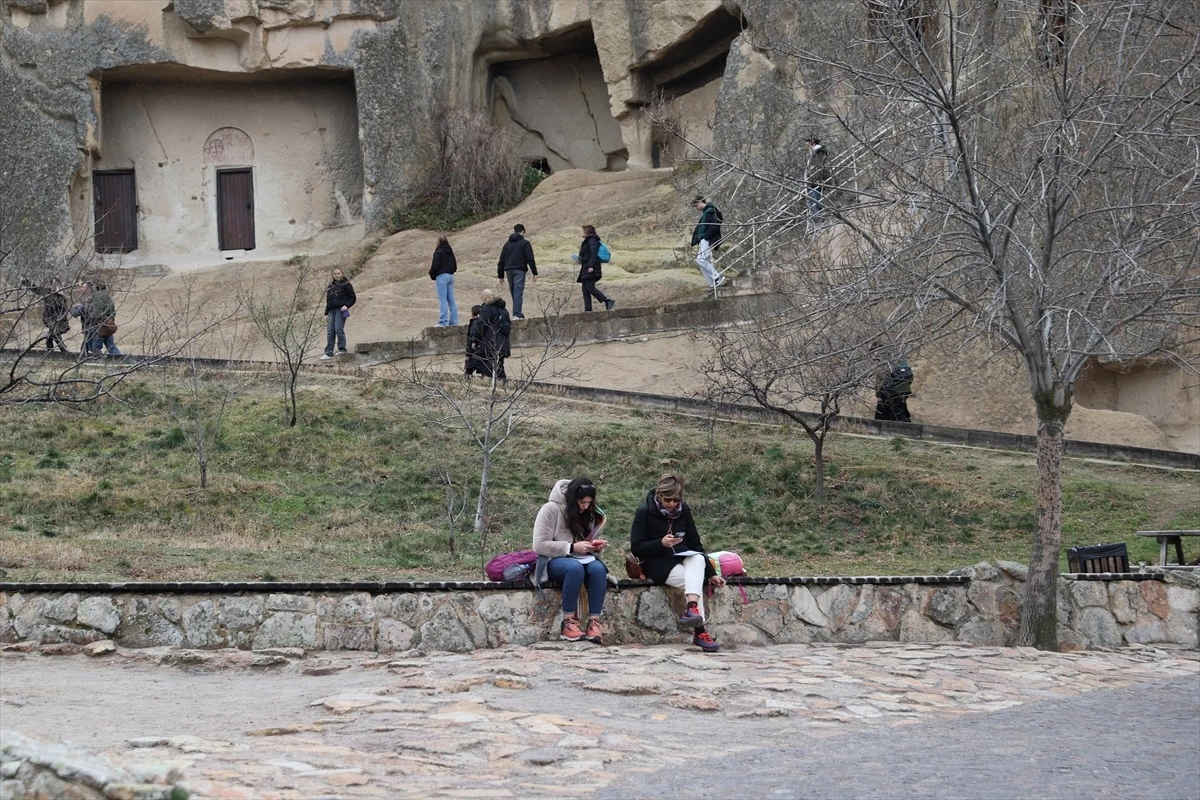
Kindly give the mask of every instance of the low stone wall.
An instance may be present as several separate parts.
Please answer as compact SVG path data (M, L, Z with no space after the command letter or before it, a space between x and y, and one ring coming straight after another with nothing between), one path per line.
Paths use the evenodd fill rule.
M70 798L74 800L186 800L188 793L177 783L182 779L179 770L172 765L147 761L118 765L81 747L65 743L48 743L31 738L10 729L0 733L0 797L4 800L32 800L44 798Z
M556 588L538 592L508 584L465 582L428 583L274 584L0 584L0 642L33 642L66 651L108 638L125 647L175 646L193 648L368 650L387 652L413 650L462 652L510 644L527 644L557 637L560 597ZM941 577L747 578L706 600L712 631L725 644L764 645L773 643L895 641L924 642L958 641L984 645L1011 644L1020 616L1025 568L1012 562L984 563ZM1197 648L1200 583L1193 575L1156 573L1065 577L1059 583L1060 641L1064 648L1114 647L1127 643L1170 643ZM683 608L680 592L624 580L609 595L604 614L606 643L657 643L687 640L674 621Z

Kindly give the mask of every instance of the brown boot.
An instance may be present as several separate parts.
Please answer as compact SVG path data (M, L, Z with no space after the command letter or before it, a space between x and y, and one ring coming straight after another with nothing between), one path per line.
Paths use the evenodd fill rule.
M586 628L585 638L589 641L599 645L602 644L602 627L598 617L589 617Z
M579 622L576 616L565 616L561 625L561 638L567 641L575 642L584 639L585 635L583 631L580 627Z

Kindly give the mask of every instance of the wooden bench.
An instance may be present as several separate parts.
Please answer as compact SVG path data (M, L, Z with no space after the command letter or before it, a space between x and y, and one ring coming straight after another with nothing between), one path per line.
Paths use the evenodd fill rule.
M1181 565L1185 564L1181 541L1183 536L1200 536L1200 530L1175 530L1171 531L1137 531L1137 536L1154 537L1160 545L1160 551L1159 566L1167 566L1168 544L1174 544L1177 564Z

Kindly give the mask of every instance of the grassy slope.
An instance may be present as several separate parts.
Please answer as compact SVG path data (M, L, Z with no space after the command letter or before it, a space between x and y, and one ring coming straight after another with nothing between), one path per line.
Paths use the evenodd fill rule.
M9 580L210 579L369 579L478 575L480 550L470 533L470 508L458 525L465 554L456 561L447 556L444 493L432 463L435 450L470 489L477 489L477 455L463 438L441 439L414 416L402 390L383 381L313 377L302 396L302 425L292 431L283 426L276 387L265 378L242 393L232 407L206 492L196 490L195 461L174 423L147 392L135 409L110 403L89 416L53 409L9 410L0 433L0 562ZM745 555L752 574L931 574L987 559L1025 560L1033 521L1034 464L1031 456L841 436L830 442L830 498L820 503L811 496L811 446L797 432L764 426L718 425L574 405L501 449L493 474L493 552L528 548L532 520L555 478L583 472L598 482L612 537L622 545L634 509L658 474L669 468L685 474L702 535L710 549L734 549ZM1196 474L1066 461L1065 545L1128 541L1132 560L1155 561L1156 545L1132 535L1137 528L1200 525Z

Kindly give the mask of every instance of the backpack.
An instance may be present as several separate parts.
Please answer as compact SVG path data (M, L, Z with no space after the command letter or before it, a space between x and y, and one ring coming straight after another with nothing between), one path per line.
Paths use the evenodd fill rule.
M736 553L729 551L717 551L706 555L713 564L715 570L723 577L747 576L742 558Z
M487 578L492 581L529 581L538 557L536 551L518 551L500 554L489 560L485 567Z
M905 360L900 360L893 365L887 382L889 391L892 396L907 396L912 394L913 371Z
M597 253L598 260L602 263L609 263L611 259L611 252L605 243L600 242Z
M722 233L721 226L723 222L723 214L720 209L713 206L715 223L709 223L710 227L709 230L712 235L710 240L713 250L719 250L722 243Z

